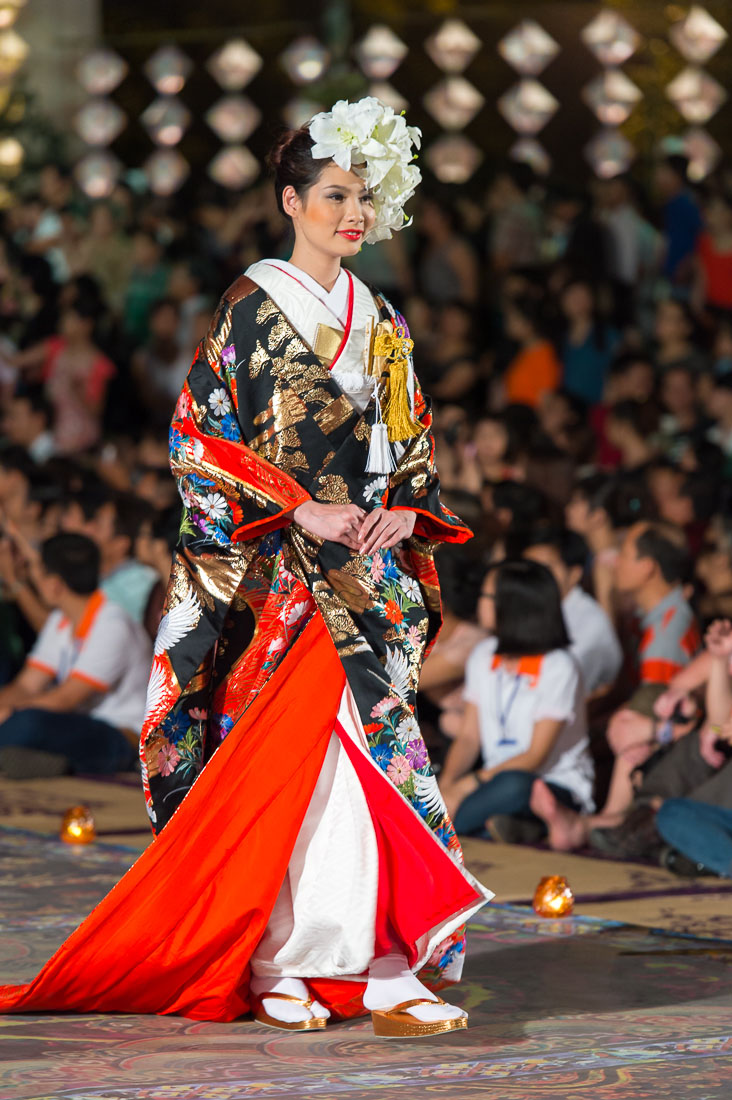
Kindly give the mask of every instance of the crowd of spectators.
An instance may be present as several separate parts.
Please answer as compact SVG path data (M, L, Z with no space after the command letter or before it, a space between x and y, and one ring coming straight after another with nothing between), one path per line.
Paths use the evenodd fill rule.
M389 295L409 320L418 377L433 401L437 460L444 499L476 532L471 544L439 551L445 626L423 669L419 709L446 801L461 832L570 849L591 846L622 857L658 859L680 871L732 874L732 694L730 683L732 576L732 178L724 171L693 188L682 156L661 158L643 187L629 176L572 186L538 179L525 164L502 166L482 199L459 189L426 188L416 202L414 227L354 257L354 272ZM0 523L0 769L9 774L131 767L145 699L138 668L149 659L180 519L180 504L167 464L167 429L178 392L220 294L250 263L266 255L288 258L289 236L267 181L239 196L206 185L182 199L138 194L122 183L106 201L88 201L65 168L48 164L32 192L4 213L0 249ZM90 756L61 720L55 750L39 761L38 715L51 706L85 716L90 741L99 742L99 723L110 725L105 751ZM136 699L121 722L104 702L124 681ZM9 753L2 738L12 724L26 732L11 741L29 751ZM130 664L113 657L123 644Z

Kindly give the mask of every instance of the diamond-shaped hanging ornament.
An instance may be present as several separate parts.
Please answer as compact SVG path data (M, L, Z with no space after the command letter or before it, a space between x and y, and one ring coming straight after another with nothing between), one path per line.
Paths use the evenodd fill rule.
M445 21L435 34L428 38L425 44L426 51L435 64L447 73L460 73L465 70L481 47L481 41L465 23L458 19L450 19Z
M703 180L715 169L722 157L722 150L720 146L707 131L700 127L693 127L686 132L683 139L684 143L684 153L689 160L688 174L690 179L696 182Z
M701 6L694 5L686 16L671 27L669 37L676 48L686 60L697 63L704 63L714 55L728 38L728 32Z
M637 102L642 98L642 91L619 69L609 69L600 74L585 86L582 92L583 98L603 124L613 126L621 125L628 118Z
M190 113L184 104L176 97L167 96L157 98L146 108L141 117L141 121L146 128L152 140L157 144L165 146L173 146L179 143L190 123Z
M425 159L430 169L439 181L445 183L464 183L474 174L483 159L483 155L476 145L463 135L449 134L441 137L434 142L425 153Z
M4 30L10 28L16 21L20 13L20 9L25 6L26 0L3 0L0 3L0 30Z
M704 123L716 113L727 98L727 94L723 86L702 69L689 66L683 70L667 85L666 94L686 121Z
M559 52L559 45L535 20L524 19L498 43L498 51L507 63L522 75L533 76L540 74Z
M585 148L585 155L598 177L608 179L626 172L635 158L635 149L622 133L613 129L606 129L595 135Z
M182 90L193 66L192 60L175 45L160 47L146 62L144 68L149 80L161 95L176 95Z
M559 106L558 100L538 81L527 78L517 83L499 98L497 105L500 112L513 129L522 134L534 134L539 132L552 118Z
M208 173L213 180L223 186L233 190L241 188L252 182L259 174L261 165L246 146L230 146L220 151L208 166Z
M372 26L366 35L356 46L355 53L358 63L364 73L369 79L377 81L388 80L400 65L408 50L407 45L386 25L380 24Z
M81 138L86 144L96 146L105 146L111 144L126 126L126 115L113 101L103 97L99 97L89 101L79 110L74 118L74 127Z
M261 122L261 112L248 97L237 95L230 95L222 98L210 108L205 117L208 124L223 142L238 143L245 141Z
M510 147L509 156L515 161L528 164L538 175L547 175L551 169L551 159L545 148L534 138L528 137L521 137Z
M157 195L166 196L174 193L179 190L189 174L190 168L188 163L178 150L171 149L158 149L147 160L143 166L143 171L148 180L150 188Z
M293 83L302 85L314 82L323 76L330 62L330 53L314 36L304 36L294 41L280 56L280 61L285 71Z
M322 104L305 96L297 96L289 100L282 110L282 116L287 126L293 129L298 129L313 118L315 114L322 112L325 108Z
M475 87L462 77L454 76L446 78L433 88L422 98L426 108L444 129L453 130L461 129L469 124L482 107L485 101L483 96Z
M385 82L375 82L369 86L368 94L377 99L386 106L391 107L397 114L407 109L409 105L408 101L389 83Z
M89 198L98 199L109 197L112 193L116 185L122 170L121 162L108 150L88 152L76 165L74 171L75 177L80 187Z
M206 64L211 74L221 87L228 91L238 91L245 87L261 69L263 63L262 59L244 39L232 39L211 56Z
M623 64L637 49L641 40L640 35L624 17L616 12L604 9L581 32L582 40L602 65L611 66Z
M125 77L128 71L128 66L124 59L114 51L106 49L99 49L91 52L83 57L76 67L76 74L79 82L89 95L107 95L116 89Z
M25 156L25 151L20 141L12 135L0 136L0 176L9 179L17 175L21 169Z

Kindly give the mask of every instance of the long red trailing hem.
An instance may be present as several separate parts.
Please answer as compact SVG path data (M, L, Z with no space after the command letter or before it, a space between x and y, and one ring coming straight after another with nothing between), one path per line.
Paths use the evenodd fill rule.
M128 872L28 985L0 987L0 1012L72 1011L86 1013L175 1014L198 1020L230 1021L248 1012L249 960L263 933L277 897L334 729L346 675L320 614L316 613L270 680L215 753L169 823ZM376 947L394 928L414 960L417 941L451 914L477 906L482 899L393 786L343 732L339 733L363 786L376 831L380 860ZM362 1013L363 982L322 978L312 983L317 994L339 1017Z

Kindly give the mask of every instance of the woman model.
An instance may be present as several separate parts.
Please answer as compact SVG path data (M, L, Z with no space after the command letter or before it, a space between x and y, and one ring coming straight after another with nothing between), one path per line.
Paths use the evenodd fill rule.
M232 1020L252 1010L260 1022L292 1031L324 1027L328 1018L371 1013L377 1035L428 1035L466 1026L466 1014L429 991L459 979L464 956L464 921L492 896L463 868L460 847L436 783L414 711L421 661L441 625L439 591L432 553L436 541L463 542L471 533L439 500L429 407L414 377L407 326L389 303L341 268L341 260L405 224L402 208L421 176L411 163L417 132L374 99L341 103L284 139L272 154L278 203L295 228L291 262L258 261L225 293L184 385L171 430L171 462L186 509L155 650L141 750L144 787L156 840L29 986L0 991L4 1011L64 1010L179 1014L195 1019Z

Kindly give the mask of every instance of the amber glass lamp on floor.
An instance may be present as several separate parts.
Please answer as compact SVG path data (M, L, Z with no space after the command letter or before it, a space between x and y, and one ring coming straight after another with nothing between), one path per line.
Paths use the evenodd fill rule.
M533 905L535 912L541 916L552 918L567 916L572 913L574 906L574 895L566 879L558 874L542 878L534 894Z
M63 817L60 832L60 838L64 841L71 844L90 844L96 839L96 832L95 823L90 810L87 806L76 806L69 809Z

